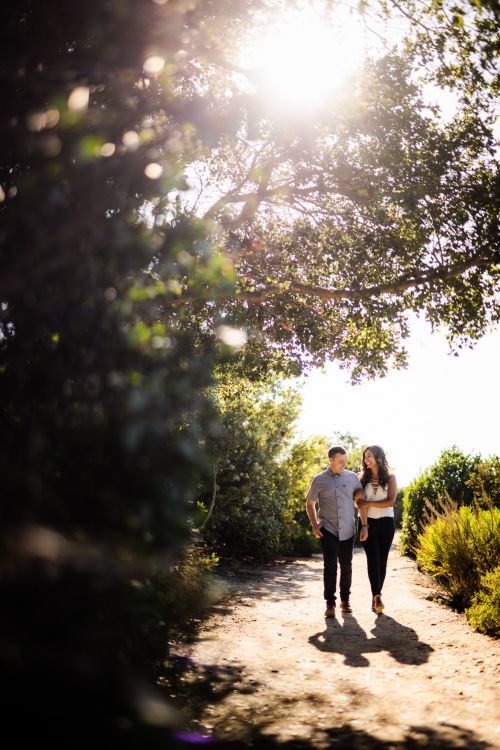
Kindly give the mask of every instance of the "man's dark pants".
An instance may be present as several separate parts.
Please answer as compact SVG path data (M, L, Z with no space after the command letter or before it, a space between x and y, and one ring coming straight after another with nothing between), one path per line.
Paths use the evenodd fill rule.
M322 535L320 542L322 547L324 563L324 597L328 605L335 604L336 599L337 565L340 564L340 597L343 602L349 599L352 577L352 564L354 536L347 540L342 541L336 536L322 527L321 530Z

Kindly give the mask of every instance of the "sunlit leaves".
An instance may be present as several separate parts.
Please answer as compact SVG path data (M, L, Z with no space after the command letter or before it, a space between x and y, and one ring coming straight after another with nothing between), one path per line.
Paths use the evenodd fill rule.
M470 264L486 268L494 262L499 240L495 233L498 199L489 187L494 181L493 138L489 125L468 106L446 125L435 108L425 102L411 69L416 60L389 54L378 61L372 61L336 109L308 126L307 131L269 116L261 118L257 142L246 138L243 122L241 137L228 136L206 161L205 181L220 196L205 213L229 229L224 247L234 260L239 286L238 298L224 305L235 321L243 320L256 339L304 366L319 364L331 356L350 363L356 375L381 372L405 362L404 350L399 351L398 340L406 334L405 310L426 311L430 320L448 323L453 336L461 330L474 337L496 318L494 299L480 280L481 274L463 274ZM456 304L460 294L454 289L464 282L475 301L474 305ZM385 335L375 329L375 321L384 321Z
M474 101L476 108L488 111L498 95L500 81L497 67L500 44L498 3L492 2L482 2L478 0L466 0L459 5L453 1L427 4L406 0L402 4L396 3L386 5L386 12L397 16L400 11L408 15L412 22L412 28L408 35L426 69L427 76L443 86L448 86L456 90L465 103Z
M291 441L299 404L298 394L270 377L259 385L245 378L231 376L226 372L218 378L211 394L222 422L219 434L211 444L216 468L217 492L214 511L203 533L222 555L250 555L262 558L270 557L283 549L288 540L288 521L285 510L292 484L283 473L283 466Z

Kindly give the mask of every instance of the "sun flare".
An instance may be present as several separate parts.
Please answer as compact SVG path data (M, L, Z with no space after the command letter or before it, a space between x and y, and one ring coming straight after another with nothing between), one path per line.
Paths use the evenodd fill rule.
M313 107L319 105L330 95L340 88L360 63L364 52L364 37L359 18L348 16L334 20L326 19L315 10L311 9L295 13L288 13L262 35L254 48L252 57L258 67L261 89L276 104L286 107Z

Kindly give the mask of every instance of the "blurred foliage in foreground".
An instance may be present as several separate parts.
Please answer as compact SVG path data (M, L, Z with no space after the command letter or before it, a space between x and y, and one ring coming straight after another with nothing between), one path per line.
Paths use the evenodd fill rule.
M196 151L198 139L212 138L210 122L193 124L193 103L179 92L162 93L142 68L157 44L168 58L177 54L180 36L195 34L200 19L192 16L186 31L188 9L178 5L167 12L152 2L2 2L0 21L2 59L0 251L1 278L0 403L0 594L3 602L0 657L2 673L8 689L4 707L6 723L22 745L33 726L44 740L74 745L98 734L103 741L125 742L145 730L175 725L176 717L154 685L159 666L166 654L169 629L193 617L201 606L201 579L192 584L192 574L204 570L200 561L179 563L190 534L187 501L211 466L201 444L217 432L217 417L206 394L216 361L222 361L231 349L211 329L209 337L187 308L174 307L160 319L155 298L169 288L174 299L179 267L194 294L204 298L234 288L232 267L213 249L207 225L193 217L180 217L161 228L155 226L149 201L160 193L186 190L182 169ZM165 271L154 289L143 290L153 261ZM171 139L156 129L159 107ZM159 136L167 157L159 168Z

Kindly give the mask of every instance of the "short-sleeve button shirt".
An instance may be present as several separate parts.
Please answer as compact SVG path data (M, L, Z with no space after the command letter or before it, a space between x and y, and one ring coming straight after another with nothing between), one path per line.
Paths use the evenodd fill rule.
M318 518L319 525L336 536L342 541L349 539L355 535L354 505L353 499L355 491L363 489L357 474L348 470L344 470L339 474L334 474L329 468L314 476L307 494L307 500L315 500L319 503Z

